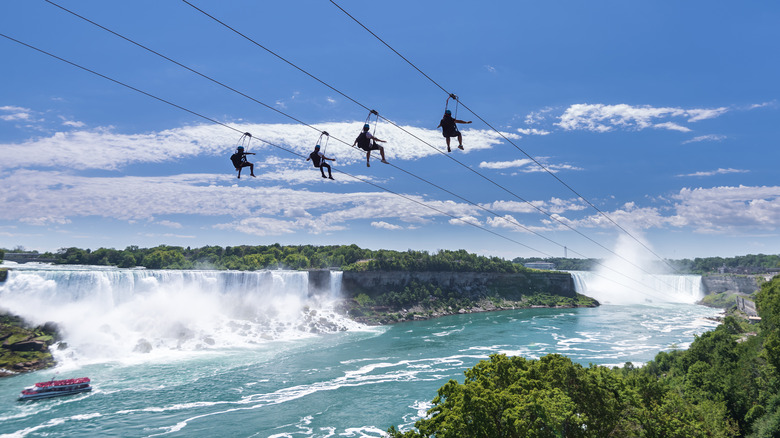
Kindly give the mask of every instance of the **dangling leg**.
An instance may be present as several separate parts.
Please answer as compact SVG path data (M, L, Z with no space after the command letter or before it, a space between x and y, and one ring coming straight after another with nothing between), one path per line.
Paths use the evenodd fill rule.
M323 163L319 166L319 170L320 168L322 178L327 178L323 169L328 164Z
M366 161L367 167L370 167L369 161L370 155L370 151L367 151L366 156Z
M238 173L238 177L240 180L240 176L241 172L243 166L237 168Z
M328 178L333 180L332 174L331 171L331 166L328 164L323 164L323 167L327 166L328 172ZM325 177L324 173L323 172L323 177Z
M447 152L451 152L450 143L450 137L445 137L447 148Z
M386 161L384 151L384 147L380 146L378 146L380 152L381 158L381 162L385 163L386 164L390 164Z
M459 149L464 150L464 148L462 144L462 136L460 132L459 131L457 136L459 144L458 147Z
M250 176L255 177L256 177L253 172L253 167L254 167L252 163L248 163L250 168Z

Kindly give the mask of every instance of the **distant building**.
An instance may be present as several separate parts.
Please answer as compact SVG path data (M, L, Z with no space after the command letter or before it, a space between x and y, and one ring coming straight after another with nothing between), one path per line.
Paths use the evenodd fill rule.
M525 267L534 269L549 270L555 270L557 266L553 263L549 262L529 262L524 264Z

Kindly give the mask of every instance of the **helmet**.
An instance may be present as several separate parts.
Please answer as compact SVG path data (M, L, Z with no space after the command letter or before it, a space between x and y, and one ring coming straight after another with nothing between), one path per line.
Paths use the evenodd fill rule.
M451 115L451 110L447 109L446 111L445 109L445 114L447 115Z
M237 150L244 150L244 147L243 146L239 146L238 145Z
M317 149L320 149L320 145L316 145L315 147L315 151Z
M369 124L366 124L363 126L363 130L367 130L370 129L370 125Z

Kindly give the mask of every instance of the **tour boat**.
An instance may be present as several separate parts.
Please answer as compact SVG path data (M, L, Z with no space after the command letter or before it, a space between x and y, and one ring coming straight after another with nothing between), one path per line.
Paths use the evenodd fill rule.
M35 383L35 385L25 388L20 395L19 400L27 400L47 398L59 396L75 394L83 392L91 391L90 380L87 376L73 379L55 380Z

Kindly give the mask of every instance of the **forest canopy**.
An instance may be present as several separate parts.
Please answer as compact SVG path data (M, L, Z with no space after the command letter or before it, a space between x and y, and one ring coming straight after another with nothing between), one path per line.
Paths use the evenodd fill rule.
M316 246L310 245L290 246L274 245L250 246L246 245L230 247L208 246L196 248L163 245L151 248L128 247L123 250L101 248L93 251L73 247L61 249L55 253L42 254L60 264L102 265L129 268L141 266L151 269L223 269L240 270L285 269L297 270L334 268L342 270L427 271L444 271L514 273L528 270L522 266L500 258L475 255L464 250L441 250L432 254L426 251L414 251L370 250L351 245Z
M622 367L582 366L563 356L551 354L536 360L495 355L466 371L464 383L451 380L438 390L427 416L415 423L415 428L402 431L393 426L389 431L392 438L435 437L550 437L744 437L767 438L780 436L780 309L780 275L764 284L757 296L757 303L762 320L758 328L729 315L715 330L696 337L688 350L663 351L643 367L638 368L629 363Z

